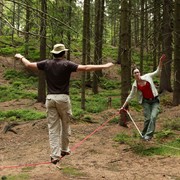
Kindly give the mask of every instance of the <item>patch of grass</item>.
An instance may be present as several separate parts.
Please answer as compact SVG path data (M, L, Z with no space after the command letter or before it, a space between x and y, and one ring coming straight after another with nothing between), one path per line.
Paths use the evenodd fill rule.
M29 87L30 88L35 87L33 88L37 88L38 78L35 76L31 76L33 75L28 74L25 72L21 71L17 71L13 69L9 69L5 71L3 75L6 80L9 80L9 83L13 85L16 83L14 82L18 82L19 84L20 85L25 88Z
M11 101L9 100L20 99L27 98L31 99L35 99L37 98L37 94L33 92L29 91L29 93L27 88L26 90L21 88L22 87L18 87L11 86L4 85L6 86L0 86L0 102ZM17 84L15 83L16 86L17 86L18 82Z
M33 170L34 168L35 170L35 166L28 166L30 167L26 167L22 168L23 173L24 172L28 172Z
M115 117L108 123L113 124L118 124L119 122L119 117Z
M137 100L132 100L130 103L130 107L131 107L135 110L139 112L142 112L142 104L141 106Z
M0 50L1 55L8 56L14 56L14 54L19 53L24 54L26 45L22 37L18 37L17 35L14 35L14 40L12 44L12 38L11 36L7 36L3 35L2 37L1 35ZM30 59L35 60L39 59L39 46L38 42L36 43L34 43L34 38L30 38L29 41L28 45L27 45L29 49L29 54L27 58Z
M35 99L37 98L37 93L32 92L33 87L34 88L37 88L37 77L35 77L20 71L10 70L6 70L3 75L6 80L9 80L9 85L4 85L0 86L0 92L1 90L0 97L0 102L9 101L15 99L20 99L24 98Z
M79 87L77 88L74 87L70 89L70 95L72 104L73 112L73 117L76 119L83 118L84 114L91 113L98 113L108 109L108 98L111 97L111 108L119 108L120 106L120 101L119 97L117 97L119 94L119 90L107 90L101 89L99 93L100 94L93 94L92 89L86 89L86 100L85 105L86 109L85 111L81 109L81 90ZM74 84L76 86L78 84L77 80Z
M86 111L90 113L98 113L106 109L107 109L107 99L105 97L98 95L92 95L94 96L90 96L86 98Z
M81 119L86 112L84 111L80 108L73 108L73 119L77 119L75 120ZM74 105L74 107L75 107L75 106Z
M131 146L131 150L135 153L142 156L150 156L160 154L160 150L159 148L155 146L149 147L147 148L145 144L143 143L132 143Z
M40 112L32 110L22 109L18 109L20 110L14 110L4 111L0 111L0 121L6 120L13 121L29 121L33 120L42 119L46 117L46 114L44 112Z
M170 138L169 139L170 135L173 134L169 132L168 134L168 132L163 134L167 134L166 135L159 137L161 140L159 140L156 142L152 144L148 142L140 140L138 136L137 135L135 136L130 137L130 136L124 133L118 134L115 136L114 141L118 142L121 144L125 144L129 145L132 151L133 152L139 155L144 156L152 156L156 155L167 156L180 156L180 138ZM162 138L164 138L165 137L169 137L168 142L164 142L162 143ZM155 142L155 139L154 140Z
M178 140L174 140L168 143L160 144L156 143L155 145L149 146L147 144L143 143L135 143L131 144L131 148L133 152L139 155L146 156L152 156L156 155L167 156L180 156L180 141Z
M100 78L100 87L106 90L120 89L120 81L114 80L109 80L111 79L107 80L106 78Z
M108 45L104 45L103 48L103 57L111 57L114 61L115 63L117 60L118 48L113 46Z
M173 119L168 119L164 122L163 127L166 129L175 130L180 131L180 119L178 116L178 118L171 120Z
M117 134L115 138L114 137L114 141L119 142L121 144L128 144L131 139L132 138L128 135L124 133L120 133L122 134Z
M157 132L156 133L156 137L158 141L161 141L163 139L170 138L174 136L174 132L172 130L168 129L164 130L161 131Z
M81 172L77 169L72 167L64 167L62 170L63 173L70 176L74 176L77 177L85 175L85 174Z
M91 116L87 115L85 115L82 119L84 122L93 123Z

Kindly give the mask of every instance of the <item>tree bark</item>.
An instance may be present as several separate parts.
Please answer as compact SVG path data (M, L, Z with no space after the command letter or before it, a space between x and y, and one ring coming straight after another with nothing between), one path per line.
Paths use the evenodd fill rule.
M144 38L144 1L146 0L141 0L141 39L140 54L140 70L142 75L143 73L143 63L144 59L143 61L144 57L144 41L145 43Z
M26 18L25 33L25 56L28 56L29 52L28 53L29 45L28 47L29 42L29 38L30 24L30 15L31 13L29 8L27 8L31 5L31 1L29 0L27 1L26 2L27 6L26 7Z
M84 4L83 17L83 46L82 59L82 63L83 65L86 64L87 58L87 54L86 56L88 48L88 46L87 48L88 40L88 36L89 26L89 22L90 6L90 0L84 0ZM85 85L86 73L84 72L82 72L81 81L81 107L84 111L85 109Z
M164 0L163 9L163 32L162 37L163 47L163 51L166 55L167 58L166 59L163 63L163 66L161 74L159 90L160 93L166 90L167 91L172 92L171 81L171 71L172 53L172 26L173 22L172 17L172 0Z
M41 7L42 9L41 18L40 22L41 20L40 35L41 35L40 42L40 60L46 59L46 18L47 8L47 4L46 0L41 0ZM43 71L41 71L39 72L39 76L38 93L38 102L42 102L45 103L46 93L46 86L45 75Z
M130 29L129 31L130 25L130 20L129 11L130 13L129 6L127 0L124 0L121 5L121 15L120 22L121 26L120 31L120 35L121 43L120 48L122 53L121 54L121 77L123 77L121 80L121 104L123 104L127 97L130 89L131 79L131 66L130 47L130 33L129 35ZM123 121L125 114L121 114L120 120L119 124L124 126L125 124L125 122Z
M101 8L104 7L104 0L96 0L95 3L95 30L94 35L95 33L95 40L94 38L95 43L94 52L94 64L101 64L102 60L102 44L103 22L103 16L104 10ZM98 84L99 76L103 73L100 71L95 71L97 72L93 72L93 93L96 94L98 93Z
M174 29L174 39L175 43L174 60L174 83L173 100L173 104L176 106L180 104L180 50L179 52L180 46L180 35L179 37L180 31L180 2L179 0L175 0L175 11L174 18L175 16Z
M4 4L3 0L0 0L0 36L3 35L3 28L2 19L3 9L3 4L4 6L3 2Z

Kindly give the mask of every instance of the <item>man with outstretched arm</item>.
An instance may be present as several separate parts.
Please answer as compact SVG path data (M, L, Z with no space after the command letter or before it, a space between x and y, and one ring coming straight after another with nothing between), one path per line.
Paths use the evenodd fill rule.
M46 100L47 118L48 122L49 138L51 150L51 163L55 164L59 162L60 158L66 155L70 154L69 144L70 126L70 121L72 114L71 105L69 95L69 87L70 77L72 72L85 71L95 71L110 68L114 63L108 63L100 65L85 65L77 64L66 59L65 56L66 51L68 51L63 44L56 44L51 52L54 58L50 60L44 60L37 62L31 62L24 57L24 56L20 54L16 54L15 57L22 61L25 66L30 69L35 70L41 70L45 72L47 84L47 93Z

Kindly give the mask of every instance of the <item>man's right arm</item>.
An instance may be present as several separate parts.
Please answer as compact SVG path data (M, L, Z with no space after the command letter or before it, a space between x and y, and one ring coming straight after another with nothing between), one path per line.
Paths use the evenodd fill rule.
M15 56L16 58L21 60L26 67L33 70L38 70L37 64L38 63L34 62L33 63L26 59L23 55L19 54L16 54Z

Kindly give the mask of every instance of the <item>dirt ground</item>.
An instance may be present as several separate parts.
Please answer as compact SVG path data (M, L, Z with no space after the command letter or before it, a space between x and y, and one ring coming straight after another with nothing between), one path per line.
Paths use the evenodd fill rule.
M92 180L98 180L102 179L111 180L139 180L143 179L152 180L180 180L180 157L164 156L140 156L132 152L131 148L127 145L116 142L112 139L119 133L127 133L131 135L136 130L132 122L128 123L129 128L125 128L118 125L109 123L103 124L118 114L116 109L109 109L95 116L94 114L93 121L97 123L88 123L72 122L71 126L72 132L70 146L72 154L63 158L57 166L50 163L50 151L48 137L47 123L46 119L23 123L13 128L17 134L11 132L3 133L3 130L7 123L0 121L0 178L5 180L9 176L19 177L17 179L28 179L24 176L27 174L30 180L72 180L70 179L77 180L83 179ZM45 111L45 107L41 104L31 100L25 99L23 100L15 100L8 102L0 103L0 109L3 110L22 108L33 108L37 110ZM161 129L164 118L180 117L180 106L174 107L163 107L162 111L159 115L157 123L157 131ZM135 118L138 127L142 130L143 124L143 118L141 112L134 111L130 111L131 115ZM139 143L146 143L146 146L154 146L156 143L155 139L148 142L143 142L140 138ZM1 78L0 83L5 83L2 77ZM72 173L65 173L67 169Z

